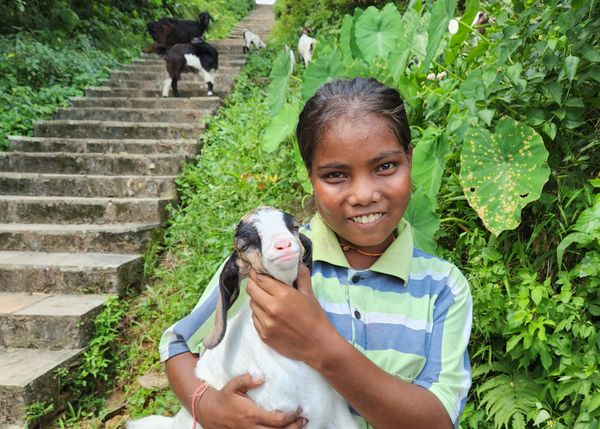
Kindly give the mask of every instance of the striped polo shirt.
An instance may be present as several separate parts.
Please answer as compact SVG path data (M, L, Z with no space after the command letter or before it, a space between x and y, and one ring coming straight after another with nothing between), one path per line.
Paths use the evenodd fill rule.
M379 367L402 380L421 386L434 394L444 406L456 427L465 404L471 383L471 371L467 348L471 328L472 302L467 280L453 264L413 248L411 226L403 219L397 228L398 238L369 269L357 270L350 267L339 245L336 235L317 214L301 231L311 239L313 244L312 286L314 293L338 332ZM165 331L159 346L162 361L188 350L199 354L203 349L202 340L211 330L217 301L219 269L208 285L200 300L192 312ZM242 304L248 299L243 286L239 297L228 313L228 318L234 316ZM360 428L371 428L363 418L355 416Z

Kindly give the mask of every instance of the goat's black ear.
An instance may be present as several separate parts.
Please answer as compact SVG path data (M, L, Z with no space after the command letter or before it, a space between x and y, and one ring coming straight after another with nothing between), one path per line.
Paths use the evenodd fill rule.
M237 253L234 252L229 258L225 264L219 278L219 294L216 309L214 326L210 334L204 340L204 344L207 349L211 349L218 345L222 340L225 334L227 323L227 311L233 304L239 295L241 276L238 260Z
M299 237L302 244L304 248L304 253L302 258L302 262L310 269L308 270L312 272L312 243L310 239L306 236L302 234L299 234Z

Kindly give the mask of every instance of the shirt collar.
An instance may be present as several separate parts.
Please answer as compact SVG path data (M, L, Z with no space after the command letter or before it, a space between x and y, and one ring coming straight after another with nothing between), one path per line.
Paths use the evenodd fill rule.
M413 239L410 224L403 218L397 228L397 238L369 269L369 270L398 277L403 280L405 285L408 279L409 269L413 252ZM312 256L313 260L320 260L338 266L351 268L341 248L334 232L322 219L318 213L312 219L310 223L311 232L308 234L312 241L313 245Z

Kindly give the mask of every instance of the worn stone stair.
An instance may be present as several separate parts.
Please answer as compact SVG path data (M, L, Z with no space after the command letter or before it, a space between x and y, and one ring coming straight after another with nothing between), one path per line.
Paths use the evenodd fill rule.
M35 121L33 136L10 136L9 152L0 152L0 429L21 429L25 427L26 406L37 403L52 404L59 411L71 398L61 382L61 374L77 370L93 330L93 320L102 310L108 298L135 294L143 283L143 252L152 240L159 239L168 214L167 205L177 203L175 180L184 163L199 152L198 138L204 129L204 116L216 111L235 83L235 77L245 62L240 32L247 28L266 38L274 21L271 6L258 6L236 25L227 40L210 41L220 53L220 66L215 79L215 96L207 97L205 82L185 73L180 83L182 98L162 97L162 87L166 74L164 60L149 53L113 72L109 78L86 90L85 96L71 99L71 106L59 110L52 119Z

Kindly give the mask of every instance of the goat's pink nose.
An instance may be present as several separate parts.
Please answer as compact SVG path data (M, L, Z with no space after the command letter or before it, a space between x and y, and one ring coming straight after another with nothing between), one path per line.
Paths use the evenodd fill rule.
M292 244L290 240L286 238L280 238L282 239L278 239L274 244L274 247L278 250L284 250L291 247Z

